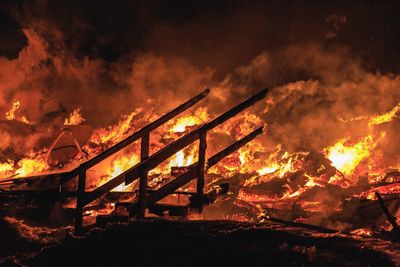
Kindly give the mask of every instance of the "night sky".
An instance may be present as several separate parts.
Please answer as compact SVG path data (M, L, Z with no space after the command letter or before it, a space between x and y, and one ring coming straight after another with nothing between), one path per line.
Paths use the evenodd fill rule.
M45 20L52 23L65 34L66 47L78 57L100 58L110 62L117 61L126 56L146 52L161 55L171 55L186 58L199 67L210 66L221 75L250 60L262 51L274 51L291 44L309 42L319 42L325 47L340 45L350 48L353 55L362 59L364 67L371 71L392 72L400 73L400 36L399 1L344 1L340 3L334 1L248 1L221 0L217 1L190 1L180 0L158 1L149 0L145 1L25 1L3 0L1 5L0 22L0 55L10 58L17 57L19 51L27 42L20 28L28 27L33 20Z

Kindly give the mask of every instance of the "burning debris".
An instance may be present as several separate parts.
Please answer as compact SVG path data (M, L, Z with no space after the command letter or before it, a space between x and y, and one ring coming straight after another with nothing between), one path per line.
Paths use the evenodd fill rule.
M245 135L263 121L256 113L245 112L243 117L233 118L227 123L209 130L209 140L219 140L218 146L208 146L207 154L220 150L222 145L233 136L237 144L229 152L221 151L206 161L209 177L205 177L206 188L223 183L230 183L229 194L204 213L205 218L218 214L217 218L249 220L265 217L273 217L319 225L340 230L357 232L381 229L391 230L382 218L383 212L380 208L375 209L376 216L371 224L362 214L355 216L362 206L371 205L376 202L373 192L380 192L384 194L397 194L397 172L386 172L378 159L382 157L381 147L387 137L386 131L381 127L377 132L374 127L395 122L396 116L396 106L385 114L349 120L358 122L363 120L369 129L368 135L355 139L351 137L341 138L334 144L318 151L284 151L280 143L272 152L261 138L240 143L255 134ZM187 217L188 211L170 204L154 204L170 194L165 203L177 201L202 208L204 201L191 194L196 185L183 186L197 176L196 171L200 151L198 145L183 147L179 144L188 144L186 139L207 126L208 112L206 108L196 108L193 114L177 118L171 117L191 106L206 95L208 90L165 116L159 117L150 110L137 109L113 126L93 131L92 135L86 138L87 144L81 146L71 129L62 130L49 149L30 157L20 159L15 167L13 160L9 159L1 165L4 177L0 182L5 195L37 188L43 191L56 189L60 182L62 192L66 193L77 186L70 178L82 175L80 165L87 171L84 183L78 182L78 207L86 219L99 215L107 213L116 206L115 214L140 214L144 216L146 207L153 213L160 215L169 210L169 214L180 214ZM77 127L85 120L80 113L80 109L76 109L64 120L64 126ZM131 178L133 172L138 179L144 159L154 169L147 169L147 186L143 187ZM117 200L110 201L94 201L111 190L115 192L125 192L129 202ZM69 134L74 152L68 157L65 149L72 145L58 144L65 132ZM151 141L143 139L141 144L135 142L144 129L153 129ZM396 214L400 203L388 195L390 211ZM154 166L150 161L162 152L165 145L168 152ZM72 200L69 196L63 203L69 208ZM141 195L146 194L146 204L142 204ZM80 229L80 219L76 217L76 227ZM276 105L269 96L267 103ZM146 126L149 121L156 119L153 123ZM127 176L126 185L121 184ZM183 191L175 191L182 186ZM129 208L131 202L137 204ZM62 152L53 156L57 150ZM377 161L372 161L377 154ZM176 177L173 181L170 174ZM254 103L250 100L244 103ZM146 141L148 151L146 156Z

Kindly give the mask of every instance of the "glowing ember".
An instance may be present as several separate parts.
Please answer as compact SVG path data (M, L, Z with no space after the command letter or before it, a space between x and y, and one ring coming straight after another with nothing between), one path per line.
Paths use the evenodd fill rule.
M353 234L363 236L372 236L373 233L371 229L367 228L359 228L361 229L357 229L351 232Z

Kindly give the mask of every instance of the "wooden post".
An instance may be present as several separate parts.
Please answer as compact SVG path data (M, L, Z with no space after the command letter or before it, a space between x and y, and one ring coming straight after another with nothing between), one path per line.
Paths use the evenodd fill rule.
M202 210L204 197L204 177L206 165L206 152L207 144L206 142L207 132L208 131L204 130L200 132L199 143L199 152L198 156L197 173L197 196L199 203L199 209Z
M83 224L83 208L85 205L84 201L86 182L86 169L84 168L79 172L78 179L78 183L76 204L75 225L75 232L76 234L80 234L82 230Z
M139 192L138 202L139 204L139 210L138 217L140 218L144 218L145 216L146 204L147 188L147 184L148 172L143 168L142 167L140 171ZM148 158L149 154L149 141L150 137L148 133L141 138L141 161L142 161Z

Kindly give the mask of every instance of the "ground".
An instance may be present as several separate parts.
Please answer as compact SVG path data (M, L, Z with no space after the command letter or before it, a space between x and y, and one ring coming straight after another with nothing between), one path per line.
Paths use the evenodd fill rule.
M264 266L397 266L396 262L393 244L369 238L356 238L334 233L323 233L319 231L289 226L273 222L255 223L246 223L230 221L181 221L153 220L136 221L126 224L114 224L105 229L95 228L82 237L67 236L58 244L46 247L38 251L38 247L19 240L20 246L24 245L27 249L16 257L8 257L2 265L19 264L31 266L181 266L251 266L259 265ZM12 253L17 251L10 248L7 253ZM0 248L4 251L5 243ZM30 254L26 251L36 251Z

